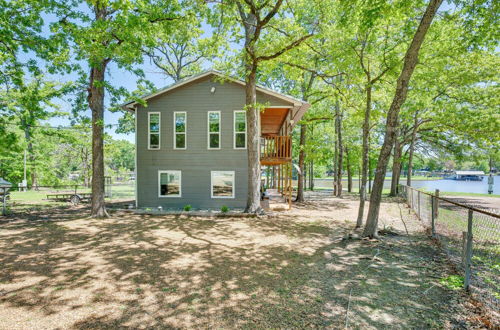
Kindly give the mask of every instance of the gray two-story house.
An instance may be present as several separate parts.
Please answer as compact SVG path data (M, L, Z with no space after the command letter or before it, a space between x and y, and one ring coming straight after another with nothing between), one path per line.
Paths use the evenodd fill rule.
M225 205L231 208L244 208L246 204L248 175L247 168L247 137L245 105L245 82L228 77L216 71L207 71L174 84L142 98L148 105L144 106L136 102L129 102L122 107L135 113L136 141L136 206L140 208L148 207L181 208L187 204L195 208L215 209ZM261 161L262 166L275 167L272 185L284 194L291 194L291 134L293 127L301 118L310 104L262 87L257 87L257 103L265 105L265 110L260 113Z

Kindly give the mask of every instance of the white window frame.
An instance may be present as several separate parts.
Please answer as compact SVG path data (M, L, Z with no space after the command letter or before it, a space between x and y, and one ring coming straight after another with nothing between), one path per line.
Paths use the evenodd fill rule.
M178 198L182 197L182 171L180 170L159 170L158 173L158 197L161 198ZM164 173L168 174L170 173L174 173L179 174L179 194L177 195L161 195L161 174L165 174Z
M179 111L177 112L173 112L173 149L178 150L186 150L187 148L187 112L183 111ZM184 114L185 118L185 131L183 132L176 132L176 115L179 114ZM185 146L182 148L178 148L176 145L176 135L178 134L184 134L185 136Z
M222 123L221 116L221 111L208 111L207 114L207 149L210 150L220 150L221 148L221 121ZM210 114L212 113L217 113L219 116L219 131L215 133L216 132L210 132ZM216 148L210 147L210 135L213 134L218 134L219 136L219 147Z
M211 198L214 199L234 199L235 197L235 188L236 190L235 183L235 171L217 170L212 170L210 174L210 188ZM232 175L232 195L230 196L214 196L213 191L213 177L215 173L231 173Z
M234 110L233 113L233 148L239 150L243 150L247 149L247 135L248 125L246 115L246 111L244 110ZM236 134L239 133L244 133L242 132L236 132L236 114L238 113L243 113L245 114L244 119L245 117L245 133L244 131L245 137L245 147L236 147Z
M159 112L148 112L148 136L147 134L148 142L148 150L160 150L161 148L161 113ZM150 121L151 115L158 115L159 121L159 128L158 133L150 131ZM158 148L151 148L151 140L150 138L151 134L158 134Z

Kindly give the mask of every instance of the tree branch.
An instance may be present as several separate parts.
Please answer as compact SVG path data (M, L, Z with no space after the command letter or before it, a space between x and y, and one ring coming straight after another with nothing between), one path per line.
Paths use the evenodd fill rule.
M265 61L273 59L294 48L298 46L304 41L313 36L313 34L308 34L294 41L275 53L271 55L263 56L259 56L254 59L257 61Z

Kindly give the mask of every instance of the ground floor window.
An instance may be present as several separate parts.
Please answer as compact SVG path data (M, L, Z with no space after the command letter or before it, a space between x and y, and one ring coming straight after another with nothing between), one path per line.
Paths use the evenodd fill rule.
M235 171L211 171L211 198L234 198L234 187Z
M173 170L168 170L164 171L159 171L159 197L181 197L181 171Z

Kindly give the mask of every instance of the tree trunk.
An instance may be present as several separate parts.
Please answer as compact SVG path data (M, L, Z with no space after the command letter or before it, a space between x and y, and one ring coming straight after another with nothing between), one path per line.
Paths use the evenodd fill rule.
M416 137L418 129L418 110L415 114L414 119L414 125L413 127L411 140L409 150L408 168L407 171L407 186L411 186L412 175L413 157L416 140Z
M313 168L314 164L313 161L310 161L309 166L309 190L311 190L311 192L314 188L314 166Z
M108 62L106 59L91 68L90 77L90 82L88 92L88 101L92 114L92 182L91 217L102 218L108 216L105 207L104 157L103 139L104 133L104 88L103 84L106 66Z
M300 130L299 163L300 172L298 175L298 182L296 202L304 202L304 198L305 172L304 174L305 168L304 164L305 158L305 152L306 134L307 124L301 124Z
M338 188L337 183L338 185L337 177L338 169L337 171L338 165L338 142L336 128L334 131L334 149L333 168L333 195L337 197L337 192Z
M348 186L347 188L349 193L353 192L352 191L353 180L352 179L352 171L349 154L349 150L348 147L345 147L346 159L346 168L348 180Z
M402 146L399 140L399 128L397 132L396 131L396 136L394 145L393 160L392 173L391 184L391 188L389 196L393 196L391 197L397 196L398 190L399 180L401 168Z
M303 186L303 190L307 190L307 184L309 177L308 175L309 171L308 163L306 161L304 164L304 172Z
M407 96L409 82L417 64L419 51L434 17L443 0L430 0L422 19L405 56L402 71L397 81L397 85L395 95L387 115L386 127L386 131L383 144L379 155L373 189L370 198L369 210L366 224L362 235L368 237L373 237L377 236L378 219L382 192L388 162L394 142L398 121L399 111Z
M341 198L342 194L342 189L343 157L343 153L342 128L342 113L341 113L338 101L336 106L337 112L335 122L335 129L337 133L337 149L338 153L337 158L337 169L336 178L337 182L336 186L337 188L337 192L336 196Z
M373 172L372 165L372 161L370 158L368 165L369 163L368 170L368 192L371 196L372 188L372 178Z
M257 213L261 212L260 201L260 164L259 143L258 110L256 106L256 65L252 63L247 64L246 89L246 103L247 109L246 113L247 121L247 142L248 164L248 189L247 204L245 212L252 213Z
M37 176L36 169L36 163L35 165L36 158L34 154L34 150L32 142L32 136L30 128L26 120L22 119L22 124L24 128L25 140L27 144L27 148L29 157L30 169L31 185L31 189L38 190Z
M359 204L357 221L356 228L360 228L363 223L364 210L366 197L366 188L369 168L369 140L370 126L371 104L371 97L372 87L369 82L366 87L366 106L365 110L363 126L362 131L362 156L361 183L359 191L360 204Z

